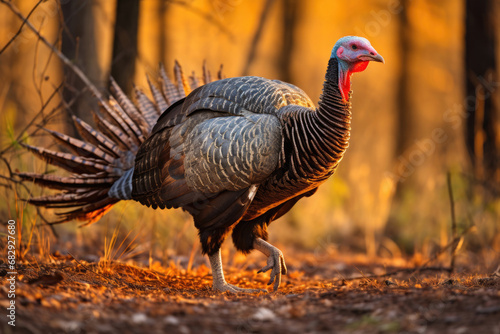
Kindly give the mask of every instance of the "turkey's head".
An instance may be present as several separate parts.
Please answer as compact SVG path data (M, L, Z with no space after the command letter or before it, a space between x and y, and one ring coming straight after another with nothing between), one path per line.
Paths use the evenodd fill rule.
M332 51L331 58L336 58L339 65L339 80L338 85L344 101L345 103L348 99L349 93L351 87L351 83L350 81L352 73L360 72L366 69L369 61L375 61L385 63L384 58L380 55L377 52L366 38L355 36L346 36L338 40Z

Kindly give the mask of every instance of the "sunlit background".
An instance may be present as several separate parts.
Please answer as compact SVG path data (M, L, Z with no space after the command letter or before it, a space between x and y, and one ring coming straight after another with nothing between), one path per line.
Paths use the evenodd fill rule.
M192 0L180 1L143 0L117 3L109 0L43 1L13 1L25 17L33 10L29 20L54 47L61 50L105 93L111 72L130 91L133 82L147 91L146 74L155 79L161 62L171 76L175 59L180 62L186 74L200 73L204 60L215 76L222 63L224 76L253 75L288 81L300 87L316 102L319 98L331 49L338 38L347 35L365 36L386 61L385 65L375 63L353 78L353 116L350 146L336 174L312 197L300 201L289 214L270 226L270 241L282 246L319 252L352 252L381 257L418 256L426 258L453 240L449 185L452 189L457 235L472 225L476 226L465 237L458 251L462 258L488 268L498 266L500 257L500 152L493 157L486 147L500 148L500 95L497 67L481 73L470 72L466 66L466 1L400 0L341 1L321 0ZM4 199L0 204L2 223L15 218L23 226L23 241L36 251L51 252L56 249L79 250L95 256L103 256L113 234L117 235L116 249L126 249L125 254L165 262L178 255L188 256L193 249L198 252L198 240L190 216L179 210L155 211L131 202L121 203L98 223L88 228L78 228L78 222L54 227L60 238L55 238L34 208L21 201L27 194L26 189L8 179L10 170L34 171L55 170L26 153L18 144L19 139L49 147L53 145L42 132L30 136L44 116L50 129L72 131L68 115L75 113L89 119L89 111L98 105L88 92L78 95L84 87L54 53L25 25L13 41L0 55L0 174L0 190ZM0 3L0 49L17 34L22 22L5 4ZM500 22L483 23L491 33L493 62L500 63L495 45L500 45ZM475 97L466 91L466 79L472 80L484 97L471 109ZM494 121L485 131L480 123L489 113ZM493 6L489 14L500 13L500 2L485 1ZM466 138L467 124L472 124L473 136ZM48 210L40 212L49 219L54 214ZM66 79L65 87L51 96ZM41 191L25 183L37 195ZM476 62L483 61L479 50ZM111 256L121 256L121 250Z

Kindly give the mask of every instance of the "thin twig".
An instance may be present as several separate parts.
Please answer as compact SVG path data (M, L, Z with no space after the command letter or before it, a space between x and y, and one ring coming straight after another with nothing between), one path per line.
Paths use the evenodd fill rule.
M42 84L38 85L37 84L36 75L39 56L39 53L40 39L38 39L35 44L35 46L33 54L34 60L33 64L32 75L33 85L40 101L40 104L43 105L43 103ZM39 26L39 30L40 32L43 25L44 19L44 18L42 18Z
M109 276L102 273L100 273L87 266L78 260L72 253L68 252L68 253L77 263L78 264L87 270L107 280L115 281L114 282L115 284L122 285L132 288L135 288L136 286L135 284L124 281L112 276Z
M86 269L86 270L91 272L106 279L110 279L114 281L116 282L114 283L120 283L113 277L109 277L105 275L93 270L84 264L79 261L72 253L68 252L68 253L77 263L79 265Z
M84 83L91 91L96 97L103 105L107 105L107 104L103 95L99 90L88 78L80 69L69 60L66 56L44 37L40 33L29 21L26 17L23 16L20 12L11 2L4 0L0 0L0 2L7 6L14 14L24 21L27 26L35 33L42 42L58 56L60 60L74 72Z
M14 142L9 145L1 151L0 152L0 156L4 154L13 147L16 143L20 141L23 136L23 135L34 123L37 118L41 115L43 115L43 113L45 109L51 101L56 95L58 91L62 88L64 84L62 82L51 94L48 99L42 106L40 110L31 120L24 128L25 129L21 130L19 135ZM57 110L59 108L54 108L53 111ZM37 130L36 131L31 134L34 134Z
M40 4L46 0L39 0L31 10L23 21L23 22L16 33L15 34L9 41L0 51L0 55L6 50L21 33L24 26L29 18ZM0 1L3 2L4 2L4 0Z
M389 277L397 274L404 273L409 273L414 274L414 272L418 269L414 268L402 268L404 269L399 269L388 273L376 275L366 275L348 278L337 279L332 283L351 281L365 279L371 279ZM442 267L424 267L419 269L419 271L448 271L448 273L451 269L452 268Z
M41 104L43 105L42 86L45 80L46 82L49 78L46 74L51 63L52 58L54 53L50 52L45 63L45 65L42 70L40 75L40 79L38 85L40 91L39 95L40 95ZM59 34L56 40L56 41L52 44L57 45L59 41ZM34 63L36 67L37 62L37 58L36 57ZM34 79L34 84L36 87L36 82ZM41 28L42 27L42 23L41 22L40 27ZM37 42L37 50L38 48L38 40Z
M434 261L441 255L446 251L453 246L471 230L474 226L475 225L470 225L459 235L457 236L449 243L438 252L421 266L417 268L416 272L420 271L424 268L430 263Z
M451 231L453 239L457 238L456 237L457 226L456 224L455 205L452 186L451 181L451 174L449 171L447 174L447 181L449 198L450 202L451 218ZM458 242L455 247L452 247L450 252L451 254L450 266L451 272L450 270L450 275L454 273L456 251L458 247Z
M208 22L214 25L222 32L228 36L229 38L234 39L234 34L221 22L214 17L214 16L207 12L205 12L191 5L191 2L175 0L169 0L169 4L170 3L182 6L188 10L199 16Z
M262 34L264 25L267 19L271 7L275 0L266 0L266 4L265 2L258 25L254 34L250 48L242 73L242 75L247 75L250 67L255 57L257 51L257 47Z
M414 268L405 268L396 270L385 274L375 275L366 275L355 277L349 278L345 278L334 280L333 283L358 280L365 279L370 279L387 277L401 273L410 273L413 275L419 273L423 271L444 271L451 272L451 268L445 267L431 267L427 266L432 262L435 261L438 257L446 251L456 243L468 233L474 225L471 225L463 231L460 235L456 237L448 244L444 247L432 257L422 265Z
M0 178L7 180L10 182L20 186L24 188L30 197L32 197L32 194L29 188L21 181L15 180L13 177L13 173L10 166L9 162L2 156L0 154L0 161L4 162L9 172L9 177L4 176L0 174ZM55 237L58 238L58 235L54 228L50 223L42 214L40 210L40 208L35 206L35 209L38 215L47 226L48 226Z
M36 135L38 131L44 127L50 120L54 116L53 114L58 110L63 107L69 110L76 100L78 98L82 95L87 92L87 88L80 90L74 98L68 102L62 101L47 114L44 114L45 109L51 101L61 89L64 85L63 81L58 87L56 87L49 97L48 99L38 112L20 132L20 133L13 143L9 145L0 152L0 156L2 156L6 153L19 142L30 127L34 125L36 119L41 115L43 116L39 124L36 125L36 129L26 135L26 137L31 137Z

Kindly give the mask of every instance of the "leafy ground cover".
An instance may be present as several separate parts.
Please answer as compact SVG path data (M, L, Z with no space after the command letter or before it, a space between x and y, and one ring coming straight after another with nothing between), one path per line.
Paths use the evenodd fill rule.
M210 270L202 261L188 271L174 264L167 267L155 264L147 266L131 263L76 260L73 256L55 253L46 262L28 261L17 263L18 281L16 287L16 328L10 327L4 317L0 326L4 333L276 333L500 333L500 277L497 273L487 274L460 264L451 276L445 267L426 267L420 270L403 260L368 259L364 257L306 253L288 256L289 275L285 276L280 289L277 293L246 295L212 292ZM265 287L268 276L256 273L265 260L251 256L244 267L237 265L226 265L226 274L228 281L243 287ZM9 302L6 264L0 268L1 282L0 303L4 313Z

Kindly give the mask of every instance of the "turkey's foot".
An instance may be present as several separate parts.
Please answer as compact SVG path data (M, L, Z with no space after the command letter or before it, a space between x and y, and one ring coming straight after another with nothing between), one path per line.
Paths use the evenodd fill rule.
M220 248L217 252L209 256L210 263L212 268L213 282L213 289L217 291L224 292L228 292L237 294L238 293L254 293L267 292L267 290L259 289L251 289L241 288L227 283L224 277L222 266L221 255Z
M274 281L273 292L277 291L279 286L281 282L281 278L282 274L286 276L287 270L283 254L279 249L273 246L267 242L260 238L256 238L253 244L254 248L258 250L268 257L267 261L267 265L258 271L258 273L265 272L271 269L270 279L267 285L271 285Z
M262 289L253 289L241 288L237 286L228 283L224 281L225 282L216 282L214 278L213 287L213 289L217 291L224 292L228 292L237 294L240 293L257 293L266 292L266 293L269 291Z

